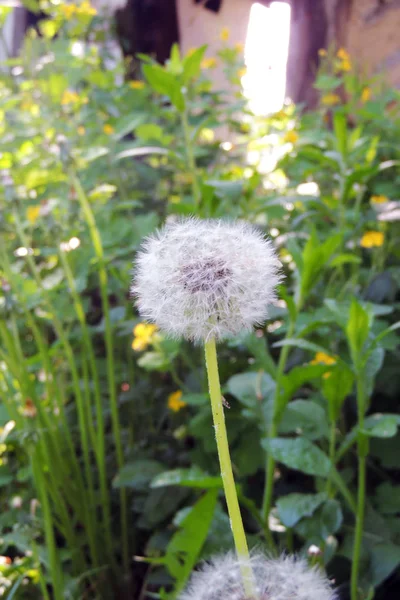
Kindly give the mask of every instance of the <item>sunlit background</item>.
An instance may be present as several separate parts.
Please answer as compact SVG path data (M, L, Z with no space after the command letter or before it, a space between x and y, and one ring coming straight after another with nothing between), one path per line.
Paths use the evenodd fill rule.
M256 115L260 115L278 111L282 106L285 97L286 79L286 66L288 54L290 27L290 6L283 2L272 2L269 8L259 3L254 3L251 8L245 47L245 61L247 68L247 73L242 80L245 94L249 101L250 107Z

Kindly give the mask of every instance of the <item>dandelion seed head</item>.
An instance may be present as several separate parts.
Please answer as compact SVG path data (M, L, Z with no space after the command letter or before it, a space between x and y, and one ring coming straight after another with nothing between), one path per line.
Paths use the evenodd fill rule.
M305 560L295 557L283 556L277 559L269 558L259 554L252 556L250 560L255 582L255 590L260 600L338 600L329 581L318 567L309 567ZM215 557L200 570L194 573L185 592L180 596L180 600L244 600L253 600L246 597L243 587L240 569L240 563L232 553L221 556Z
M182 337L197 342L213 338L220 340L238 334L264 322L268 313L268 307L275 298L275 288L281 279L280 270L281 265L269 240L259 231L251 225L243 221L232 222L220 220L202 220L195 218L186 218L167 225L145 241L137 257L132 293L136 300L142 318L154 323L172 337Z

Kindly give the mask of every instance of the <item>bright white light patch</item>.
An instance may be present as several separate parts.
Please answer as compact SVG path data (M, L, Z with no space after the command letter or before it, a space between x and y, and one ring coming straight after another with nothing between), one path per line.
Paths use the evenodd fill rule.
M320 191L319 190L318 184L315 182L307 182L305 183L299 184L297 187L297 193L300 195L304 195L319 196Z
M254 3L251 8L245 48L245 60L247 72L242 80L245 95L249 100L250 107L256 115L266 114L277 111L282 107L284 99L286 86L286 67L288 52L290 29L290 6L283 2L272 2L268 8L259 3Z
M15 250L14 255L18 257L24 257L28 255L29 254L33 254L33 250L32 248L20 247Z

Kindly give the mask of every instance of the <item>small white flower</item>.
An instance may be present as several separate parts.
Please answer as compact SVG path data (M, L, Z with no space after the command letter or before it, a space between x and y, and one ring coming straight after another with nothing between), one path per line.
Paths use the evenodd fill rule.
M131 291L136 300L140 314L170 335L196 341L203 341L214 337L217 341L237 334L265 321L269 304L275 299L275 287L281 279L280 264L270 241L260 232L248 223L240 221L234 222L218 220L200 220L196 218L187 218L167 225L153 236L147 238L138 254L134 279Z
M299 558L286 556L275 559L268 558L262 555L252 555L251 562L257 593L259 600L334 600L338 598L332 589L329 581L318 567L310 568L305 560ZM194 573L186 591L180 596L180 600L251 600L246 597L243 588L239 562L232 553L214 558L199 571Z

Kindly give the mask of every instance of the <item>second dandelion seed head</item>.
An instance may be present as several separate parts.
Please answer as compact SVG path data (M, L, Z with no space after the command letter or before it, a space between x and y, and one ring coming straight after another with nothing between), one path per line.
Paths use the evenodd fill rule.
M305 560L295 557L283 557L271 559L260 554L252 556L250 560L256 586L257 600L333 600L337 598L328 579L318 567L310 568ZM243 588L239 562L232 553L223 556L215 557L199 571L193 574L192 578L185 592L180 596L180 600L234 600L253 600L246 597Z

